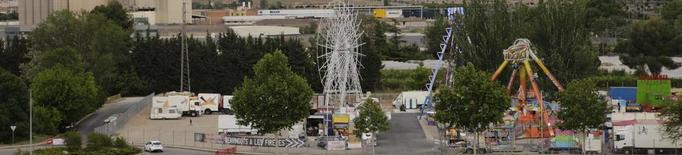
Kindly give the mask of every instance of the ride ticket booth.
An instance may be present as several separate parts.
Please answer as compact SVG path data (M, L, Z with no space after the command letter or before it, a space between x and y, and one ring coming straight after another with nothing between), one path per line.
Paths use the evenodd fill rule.
M348 128L349 128L350 116L347 114L337 114L332 116L333 127L335 131L335 135L340 135L347 136L350 134Z

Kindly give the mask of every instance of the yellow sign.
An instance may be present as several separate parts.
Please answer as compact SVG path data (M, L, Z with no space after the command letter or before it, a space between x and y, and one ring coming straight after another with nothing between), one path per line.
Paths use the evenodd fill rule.
M345 114L341 115L333 115L333 119L332 117L333 123L349 123L350 119L349 115Z

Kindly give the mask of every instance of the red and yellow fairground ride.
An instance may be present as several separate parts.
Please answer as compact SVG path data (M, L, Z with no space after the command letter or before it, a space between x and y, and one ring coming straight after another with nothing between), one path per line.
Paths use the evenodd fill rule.
M563 91L564 89L557 79L551 74L549 70L537 56L531 47L531 42L527 39L518 39L514 41L513 45L503 51L504 56L504 60L492 76L490 80L496 80L506 67L511 66L512 72L508 83L506 87L508 94L512 94L512 88L516 80L519 86L516 92L513 103L517 103L511 109L515 119L513 126L522 130L523 134L518 136L525 138L530 138L553 137L556 118L551 118L546 110L546 102L543 101L543 96L536 81L537 75L534 71L531 63L534 62L551 81L557 87L559 91ZM528 85L529 83L532 91L528 92ZM526 98L535 98L530 100Z

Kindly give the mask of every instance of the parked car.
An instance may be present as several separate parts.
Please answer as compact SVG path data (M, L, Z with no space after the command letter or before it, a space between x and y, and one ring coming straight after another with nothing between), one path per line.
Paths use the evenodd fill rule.
M163 147L160 141L153 140L148 142L144 145L144 151L151 152L163 152Z
M342 141L344 140L340 137L332 136L323 136L319 138L318 139L318 146L323 148L327 148L326 147L329 141Z

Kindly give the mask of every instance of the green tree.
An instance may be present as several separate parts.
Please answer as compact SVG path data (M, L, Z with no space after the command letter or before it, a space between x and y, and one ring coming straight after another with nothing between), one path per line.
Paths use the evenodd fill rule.
M26 55L28 53L30 45L28 40L24 37L15 36L13 37L8 37L4 40L0 42L3 48L0 52L0 68L3 68L18 76L21 75L20 64L28 62L30 59L27 58Z
M364 55L360 60L362 67L361 69L360 67L361 84L363 91L374 91L379 86L380 80L382 75L380 71L384 67L381 61L381 58L379 54L376 50L367 49L367 50L362 51ZM375 43L370 45L364 45L367 46L375 45Z
M9 72L1 68L0 69L0 124L5 126L14 125L18 126L15 132L15 137L21 138L22 137L26 137L28 134L27 130L29 125L28 120L28 89L26 85L23 80ZM0 137L8 137L6 138L0 139L0 142L5 143L10 143L11 139L9 138L12 134L10 130L0 130Z
M452 85L444 87L440 87L435 95L435 108L436 112L434 119L450 128L453 127L461 128L476 134L476 142L474 146L474 151L477 151L478 137L478 133L489 129L492 125L502 121L505 111L510 107L510 98L506 95L504 86L494 81L488 80L491 76L489 73L478 70L471 64L466 65L457 69L453 81Z
M84 73L77 70L73 70L58 64L37 74L32 82L31 91L34 103L39 107L45 107L46 111L54 110L64 118L60 123L64 125L68 125L77 121L88 113L92 112L104 102L98 98L100 92L91 73Z
M587 5L588 28L589 28L591 32L598 33L604 32L611 33L619 27L626 24L626 13L624 9L623 3L619 2L616 0L588 0Z
M480 1L468 1L465 5L466 13L455 22L463 24L461 33L455 33L454 40L462 51L454 57L459 66L470 62L480 69L489 72L493 72L503 60L502 50L507 49L517 38L527 38L533 42L534 50L539 57L543 59L548 68L562 68L553 72L563 83L574 79L583 78L596 73L599 64L598 55L591 45L588 27L586 0L563 1L559 0L546 0L535 7L521 6L509 6L505 0L482 0ZM551 85L547 79L542 76L539 80L542 85ZM555 91L554 88L547 91ZM501 75L505 77L509 75Z
M112 147L113 145L113 143L111 137L108 136L103 134L97 133L92 133L87 136L88 140L87 148L85 149L92 151L98 150L102 150L103 148Z
M669 0L663 7L659 9L660 15L661 15L663 19L671 21L678 19L682 19L682 0Z
M132 29L133 22L130 16L127 12L127 11L119 1L109 1L107 5L104 5L96 6L90 13L96 14L100 14L112 21L118 25L125 30L127 30L131 31Z
M561 103L561 108L558 113L558 117L561 121L558 125L559 128L563 130L573 130L583 132L583 141L586 134L589 129L595 129L601 126L606 120L606 115L608 112L608 107L607 103L599 94L595 83L590 80L575 80L568 84L565 91L559 93L559 100Z
M69 131L64 134L66 146L69 151L73 152L77 151L81 149L81 137L79 133L74 131Z
M443 37L445 34L445 30L449 24L446 22L446 18L439 15L437 15L434 22L429 24L429 25L424 32L426 43L427 49L429 53L432 53L433 57L436 58L436 53L440 51L441 51L440 44L443 43Z
M75 14L67 10L63 10L52 14L33 31L31 35L31 41L32 49L28 54L32 61L28 64L37 64L39 60L34 59L51 50L61 48L65 49L70 48L75 50L81 59L85 71L92 72L99 85L109 94L115 94L119 92L121 88L116 88L116 83L121 66L128 62L126 55L129 51L130 41L131 40L130 33L123 29L114 22L100 14L96 14L85 13ZM46 68L35 68L31 65L25 65L22 69L25 71L35 70L39 71ZM32 79L35 74L22 75L27 79Z
M60 111L53 107L49 107L40 105L34 105L32 111L33 109L33 125L34 133L38 133L50 135L58 133L58 128L62 123L64 119L64 115Z
M311 106L309 102L313 94L312 90L304 78L293 73L287 62L286 56L280 51L267 54L252 68L256 71L254 77L245 77L241 86L235 90L232 106L239 124L246 125L248 124L261 133L274 133L286 128L290 128L295 124L308 117Z
M55 65L60 64L63 66L72 70L82 70L83 66L81 56L72 48L65 48L58 48L45 51L40 54L33 57L31 61L24 65L26 67L30 69L24 71L24 76L29 77L35 77L35 75Z
M682 100L677 100L679 101L673 101L664 107L661 111L659 116L660 116L665 120L663 124L663 130L666 134L668 138L669 139L675 142L679 142L680 138L682 138Z
M388 119L384 113L379 103L376 102L370 98L365 100L365 101L359 108L359 116L354 119L353 120L355 131L353 131L358 138L361 138L362 134L367 133L378 134L376 133L381 132L388 131L390 128L389 124Z
M680 53L682 53L682 47L678 45L682 42L682 36L679 31L674 28L668 21L655 17L654 17L644 21L633 23L629 29L624 40L620 41L616 48L616 51L620 52L620 58L623 63L629 67L637 70L641 73L646 73L647 69L651 74L660 74L663 67L670 69L675 69L680 66L674 62L670 57Z

